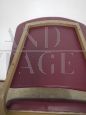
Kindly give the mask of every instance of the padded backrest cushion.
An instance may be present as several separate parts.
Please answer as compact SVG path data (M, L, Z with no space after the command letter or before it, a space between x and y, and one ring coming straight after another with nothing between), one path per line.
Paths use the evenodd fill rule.
M70 27L58 26L48 26L44 27L38 27L30 29L29 33L30 33L26 41L22 54L15 72L14 77L12 82L11 87L17 87L15 88L22 87L61 87L75 89L82 90L86 90L86 61L83 54L80 50L81 50L81 47L76 33L74 29L75 28ZM25 25L27 22L26 22L19 25L16 31L13 47L11 57L11 62L17 46L18 44ZM68 19L58 18L41 18L43 19L38 19L30 21L29 22L37 21L49 19L67 20ZM82 24L80 24L81 27L84 34L85 37L86 35L86 27ZM45 44L45 40L46 38L46 42ZM33 40L33 41L30 40L34 39Z

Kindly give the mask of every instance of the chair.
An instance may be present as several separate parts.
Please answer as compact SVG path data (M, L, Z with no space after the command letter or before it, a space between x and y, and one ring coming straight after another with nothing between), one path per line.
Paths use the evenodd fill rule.
M0 115L79 115L86 114L86 43L85 39L86 33L86 26L78 22L72 20L61 18L53 17L51 18L42 18L28 21L23 23L18 26L16 32L14 41L12 51L9 67L6 80L5 80L3 92L1 95L1 102L0 106L1 110Z

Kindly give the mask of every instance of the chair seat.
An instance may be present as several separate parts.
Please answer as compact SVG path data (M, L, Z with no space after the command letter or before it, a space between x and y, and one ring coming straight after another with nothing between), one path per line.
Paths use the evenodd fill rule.
M54 100L44 99L16 99L8 101L7 106L8 110L24 110L33 111L37 111L52 112L86 112L86 103L84 102L75 101L65 100L58 100L54 99L56 100L52 99Z

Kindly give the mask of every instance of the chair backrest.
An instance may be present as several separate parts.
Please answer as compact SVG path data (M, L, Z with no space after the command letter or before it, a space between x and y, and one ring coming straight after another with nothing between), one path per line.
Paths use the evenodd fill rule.
M44 26L34 27L32 27L29 31L28 36L25 43L17 68L12 81L11 86L12 88L16 88L35 87L49 87L54 88L52 87L61 88L67 88L81 90L85 90L86 92L86 60L84 57L79 39L77 33L73 27L61 25L47 25L47 27L46 24ZM12 61L15 51L19 43L20 39L21 36L25 26L27 23L40 21L53 20L62 21L60 20L71 22L75 22L71 20L60 18L41 18L43 19L38 19L25 22L19 25L16 31L15 37L13 45L11 57L11 61ZM84 35L85 37L86 35L86 26L78 22L75 23L77 23L79 24L81 28Z

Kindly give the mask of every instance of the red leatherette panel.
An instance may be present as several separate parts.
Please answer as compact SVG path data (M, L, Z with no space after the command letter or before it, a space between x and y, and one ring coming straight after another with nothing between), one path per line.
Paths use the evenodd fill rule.
M73 101L61 100L51 100L45 99L47 100L43 100L37 99L39 100L33 99L34 100L25 99L27 100L23 99L22 100L20 99L16 100L18 99L10 101L9 102L7 105L7 108L13 110L26 110L30 111L28 110L33 111L42 111L46 112L44 111L49 112L82 112L80 113L86 112L86 103L82 102Z
M28 50L28 52L23 52L22 54L12 82L11 87L17 87L15 88L22 87L52 87L69 88L73 89L82 90L86 91L86 61L84 57L82 52L79 52L81 49L79 41L75 31L74 28L61 26L47 26L45 27L38 27L30 29L30 35L27 39L23 50ZM19 25L16 31L15 39L16 45L14 42L11 58L12 61L13 54L15 51L19 41L24 27L27 22L26 22ZM49 20L55 19L62 20L66 20L68 19L58 18L41 18L43 19L38 19L30 21L29 22L44 20L51 19ZM45 46L45 37L47 34L45 35L45 31L48 31L48 48L46 47ZM81 26L84 36L86 36L86 29L85 25L81 24L79 25ZM33 44L29 38L31 38L32 37L36 42L37 40L37 47L33 45ZM58 38L59 36L59 31L60 33L60 39ZM44 51L52 51L50 52L44 53L46 52ZM31 70L30 65L30 63L32 68ZM66 65L65 66L65 67L62 66ZM52 70L50 69L53 68ZM35 49L35 53L34 51ZM54 69L53 67L54 65Z

